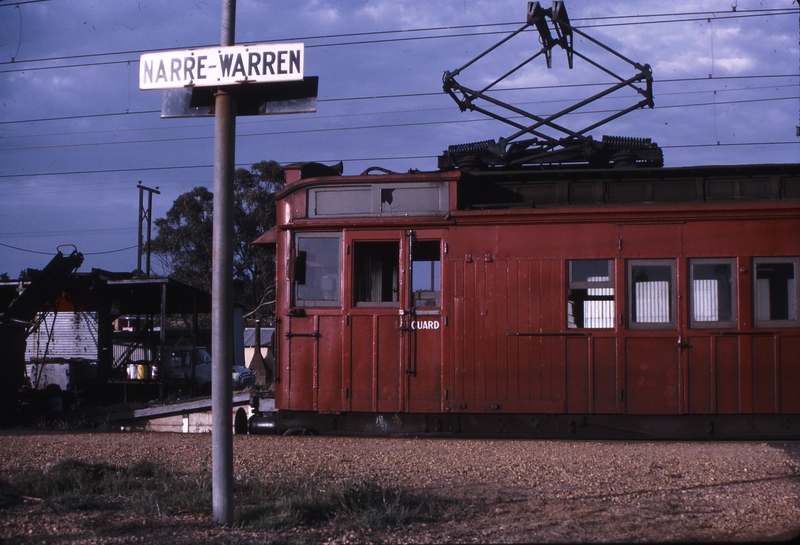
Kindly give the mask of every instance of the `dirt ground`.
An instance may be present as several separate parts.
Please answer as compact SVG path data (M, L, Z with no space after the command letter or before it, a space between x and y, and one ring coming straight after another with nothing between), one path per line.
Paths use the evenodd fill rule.
M474 504L470 519L419 524L379 531L338 529L333 524L296 528L282 533L248 528L220 528L211 521L211 513L143 516L130 511L68 511L49 507L33 498L21 505L0 511L0 544L96 544L149 543L170 545L212 543L248 544L269 543L491 543L590 542L708 542L797 541L800 534L800 442L644 442L534 441L234 436L234 479L262 479L271 474L315 477L326 482L368 479L387 485L434 492ZM0 477L9 478L30 470L45 470L65 458L125 465L148 460L200 476L211 474L211 436L158 433L96 433L0 430Z

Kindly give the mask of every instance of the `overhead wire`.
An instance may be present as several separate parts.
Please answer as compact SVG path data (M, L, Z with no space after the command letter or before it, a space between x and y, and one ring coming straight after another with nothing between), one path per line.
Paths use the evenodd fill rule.
M572 19L572 23L583 20L616 19L634 18L641 19L657 17L673 17L672 19L652 21L643 20L635 22L608 23L581 25L581 29L613 27L646 24L665 24L702 21L713 15L715 20L736 19L797 14L798 10L794 8L772 8L774 9L738 11L733 15L718 15L719 11L691 12L687 14L650 14L630 16L615 16L592 18ZM0 70L0 74L15 72L123 64L139 60L135 58L101 62L25 68L16 68L23 63L54 62L101 57L127 55L136 55L161 51L157 49L146 49L65 56L56 56L37 59L14 60L13 62L0 62L0 67L14 65L14 69ZM422 29L406 29L332 35L288 38L269 41L276 43L299 41L334 39L341 37L348 37L441 31L519 25L520 21L515 23L494 23L456 26L434 27ZM506 34L508 31L496 31L408 37L314 44L305 44L306 49L365 45L426 40L484 36ZM190 48L217 47L217 44L196 45ZM691 15L691 18L674 18L674 16Z
M365 130L468 123L485 122L494 121L489 118L482 117L478 119L459 119L416 121L399 123L384 123L359 126L355 125L305 129L277 130L272 130L261 132L237 133L237 138L244 138L266 136L282 136L358 130ZM210 140L214 138L213 134L206 135L156 138L133 140L108 141L9 147L0 148L0 151L19 151L45 149L59 149L85 147L126 145L135 144L148 144L181 141L186 142L202 140ZM667 109L769 102L800 99L800 95L784 97L760 97L756 99L742 99L734 100L661 105L658 109ZM566 115L572 116L610 113L617 110L598 110L576 111ZM379 115L375 113L352 114L362 116L368 115L372 116ZM512 116L508 119L524 119L524 116ZM401 112L387 112L381 115L390 115ZM523 103L518 105L537 104L544 102ZM437 108L431 111L441 111L446 110ZM0 174L0 178L12 177ZM542 114L543 118L552 114ZM546 102L564 102L560 100ZM329 116L338 118L343 116ZM36 176L31 174L22 176Z
M156 172L169 171L202 170L212 169L214 164L189 165L152 167L79 170L64 172L4 175L0 178L43 178L57 176L81 176L103 174ZM299 162L312 162L329 163L341 161L346 162L403 161L413 159L436 159L438 155L414 155L354 158L331 157L327 158L306 158L281 161L284 165ZM769 146L799 145L796 141L775 141L773 142L749 142L677 145L667 145L659 147L674 149L687 149L705 147L713 147L718 148L750 146L754 147ZM256 160L244 163L238 163L235 168L249 168ZM101 180L92 185L109 185L108 180ZM130 180L115 182L117 184L129 184ZM70 191L65 189L59 189L60 193ZM36 193L14 193L15 195Z
M437 112L441 111L452 112L452 104L445 107L401 109L357 112L322 115L314 114L313 121L371 116L391 115L409 113ZM123 133L177 131L187 129L196 129L200 127L213 128L213 119L207 122L165 126L163 125L133 128L97 129L91 131L91 135L97 135L109 133L118 134ZM791 88L797 88L796 84L790 85L779 85L729 88L716 90L718 93L739 92L746 92L756 90ZM72 131L68 132L49 132L45 135L39 134L15 135L14 139L40 138L45 137L49 138L66 136L85 135L87 131ZM280 123L284 121L271 116L253 120L245 118L237 121L237 126L245 126L255 124L265 124ZM698 91L659 92L659 98L671 96L708 94L711 90L696 90ZM517 105L524 105L568 102L567 98L547 100L521 102ZM610 100L614 97L605 97L600 100ZM442 92L437 95L446 98ZM159 113L159 111L153 111L149 113ZM0 148L2 150L12 148Z
M113 250L94 252L81 252L85 256L104 255L123 252L123 251L127 251L138 247L139 244L135 245ZM52 256L54 252L46 252L33 250L7 244L0 242L0 246L19 251L35 254Z
M718 16L719 12L694 12L678 14L655 14L599 17L591 20L615 20L634 19L641 20L637 23L604 23L597 25L585 25L580 28L640 24L642 18L672 17L674 19L643 22L658 23L684 22L701 19L688 19L684 16L703 16L702 20L712 14L716 19L725 18L737 18L757 16L779 15L798 12L794 8L788 11L784 9L752 10L740 12L733 16ZM445 27L434 27L423 29L409 29L359 33L353 33L312 37L305 39L331 39L343 37L353 37L402 33L442 31L471 28L488 28L519 23L494 23L492 24L468 25ZM416 126L428 124L463 123L484 120L461 120L453 121L447 120L434 122L418 122L347 127L338 127L308 130L284 131L279 134L295 134L309 132L327 132L339 130L357 130L379 128ZM138 112L126 112L83 115L9 121L0 121L0 125L53 121L100 118L114 116L138 115L158 113L158 109ZM441 91L422 93L401 93L389 95L320 99L319 102L333 102L437 96L444 96ZM0 151L101 145L105 144L156 143L165 140L159 139L106 143L66 144L50 146L35 146L8 148ZM793 75L784 75L735 76L723 78L714 78L714 81L729 79L787 77L797 77ZM355 42L314 45L310 47L324 47L334 45L355 45L375 43L380 41ZM118 52L81 56L74 56L69 58L89 58L99 56L130 54L134 52ZM401 111L390 111L385 112L346 114L348 116L393 114ZM706 78L683 78L674 80L656 80L656 83L675 81L700 81ZM706 103L660 106L660 108L673 107L691 107L709 105ZM46 173L42 174L20 175L30 177L37 176L68 175L73 173ZM21 62L31 63L46 60L58 60L57 56L49 59L17 61L17 65ZM768 100L789 100L797 97L780 97ZM752 102L747 100L729 101L729 104ZM503 91L535 89L531 87L513 89L505 89ZM261 136L265 133L252 133L240 136ZM418 39L405 37L391 40L396 41ZM209 137L191 137L180 140L189 140ZM179 169L185 167L162 167L166 169ZM457 36L473 36L478 34L472 33ZM134 171L137 169L121 169L125 172ZM28 139L38 135L23 135ZM146 129L122 129L126 130L148 130ZM455 37L458 35L446 35L445 37ZM571 86L558 86L565 89ZM600 85L590 83L581 85ZM676 16L683 17L675 20ZM265 123L262 119L258 123ZM696 91L700 93L709 91ZM123 132L119 130L111 132ZM577 21L582 19L572 19Z
M67 121L108 117L119 117L160 113L162 110L144 110L131 112L117 112L98 114L89 114L15 120L0 120L0 126L17 124L60 121ZM328 103L373 100L396 99L428 97L447 97L442 91L431 92L405 93L326 98L318 99L317 103ZM799 74L761 74L755 75L723 76L714 78L700 77L687 78L655 79L653 84L697 82L711 82L731 80L784 78L796 78ZM588 83L542 86L533 86L502 88L494 90L498 92L507 92L537 90L581 88L582 87L603 86L607 83L595 82ZM259 119L255 121L242 121L242 123L263 123L271 121L263 119ZM314 116L316 120L321 116Z
M39 3L48 2L52 0L19 0L4 4L0 3L0 8L7 7L14 7L22 5Z

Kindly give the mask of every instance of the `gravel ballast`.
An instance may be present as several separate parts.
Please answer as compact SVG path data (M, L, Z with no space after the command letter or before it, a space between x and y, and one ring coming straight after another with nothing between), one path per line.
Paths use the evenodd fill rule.
M72 512L50 508L35 500L0 511L0 543L23 543L237 543L302 542L308 543L433 542L487 543L548 542L782 541L800 534L800 442L621 442L309 437L234 436L234 479L241 481L266 481L270 475L311 477L323 484L364 480L415 491L433 491L441 496L461 499L474 506L470 520L454 520L373 531L366 529L342 531L333 526L303 527L276 536L249 528L222 529L212 524L210 514L146 516L124 512ZM0 476L6 479L31 471L44 471L67 458L125 466L146 460L201 477L211 474L211 436L160 433L97 433L7 430L0 432Z

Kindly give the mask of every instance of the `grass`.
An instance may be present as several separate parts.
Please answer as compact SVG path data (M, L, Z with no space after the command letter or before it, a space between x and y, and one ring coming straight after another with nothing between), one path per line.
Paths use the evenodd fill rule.
M202 481L161 468L147 461L141 461L127 468L101 463L89 463L71 459L65 459L46 471L27 473L14 480L0 480L0 507L9 507L26 501L40 501L69 510L89 510L129 508L145 514L177 512L181 511L200 512L210 509L212 500L210 485Z
M461 502L429 493L419 493L391 487L384 487L369 481L336 484L325 489L312 479L283 479L275 482L250 485L246 494L236 493L242 506L237 509L236 520L243 525L281 530L299 526L312 526L332 521L340 528L361 528L380 529L420 522L436 521L453 518L465 514L469 509Z
M341 529L381 529L424 522L445 520L470 515L470 508L462 502L432 494L381 486L373 482L353 482L328 485L322 479L277 477L274 481L235 483L236 525L281 531L301 526L313 526L330 523ZM27 473L12 480L0 478L0 510L27 502L41 502L64 510L91 510L130 509L143 514L168 514L199 513L210 514L213 505L210 478L181 474L143 460L128 467L66 459L45 471Z

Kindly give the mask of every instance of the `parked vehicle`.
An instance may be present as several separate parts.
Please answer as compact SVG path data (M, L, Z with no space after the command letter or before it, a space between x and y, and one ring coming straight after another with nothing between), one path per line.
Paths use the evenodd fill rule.
M168 377L193 380L199 392L205 395L211 395L212 359L205 347L176 347L171 350L169 362ZM246 388L255 384L257 373L243 366L232 366L232 385L235 390ZM194 364L194 374L192 374L192 364Z

